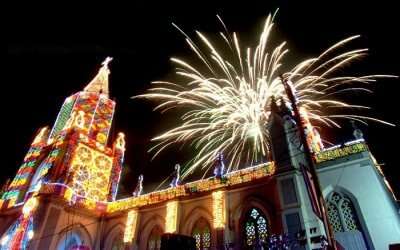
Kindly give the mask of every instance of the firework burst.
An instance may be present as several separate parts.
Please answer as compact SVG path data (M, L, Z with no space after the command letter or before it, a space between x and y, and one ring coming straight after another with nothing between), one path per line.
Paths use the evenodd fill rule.
M265 127L271 118L270 104L273 96L277 99L288 100L280 78L281 66L285 63L284 56L288 51L284 42L272 48L269 41L274 24L273 16L269 15L259 38L257 47L242 49L236 33L229 33L221 19L217 16L224 28L224 32L220 32L220 38L229 53L219 52L210 40L202 32L195 31L200 42L196 43L180 29L174 25L186 37L186 41L203 66L203 70L186 61L176 58L170 58L177 65L176 74L182 81L176 82L157 81L146 93L137 97L155 100L160 103L155 109L163 112L175 108L184 108L185 112L181 118L181 124L152 139L158 144L149 151L154 151L154 157L168 147L176 143L189 144L196 149L196 155L184 168L183 178L200 167L206 173L213 164L218 153L223 153L227 162L228 172L246 164L251 164L266 158L270 149L270 135ZM337 76L337 70L366 55L367 49L357 49L338 54L338 49L358 38L360 36L352 36L335 44L317 57L304 60L292 69L284 73L283 77L289 80L297 93L298 105L306 110L310 121L330 127L339 127L338 119L349 119L364 123L369 120L389 124L381 120L342 111L348 109L361 109L369 107L350 104L336 99L337 94L353 91L372 92L366 87L380 77L392 77L387 75Z

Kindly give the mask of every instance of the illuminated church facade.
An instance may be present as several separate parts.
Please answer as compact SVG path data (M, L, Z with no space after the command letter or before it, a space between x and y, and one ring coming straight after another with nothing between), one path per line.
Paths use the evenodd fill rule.
M160 249L161 234L168 233L194 236L197 249L268 249L266 246L272 235L288 235L302 238L302 244L291 245L289 249L320 249L324 228L322 222L314 213L306 182L300 167L304 159L295 125L285 107L275 105L273 118L267 129L280 142L272 145L272 161L225 174L222 178L212 177L158 191L122 199L116 198L125 150L125 139L121 132L109 146L109 136L115 105L108 93L108 69L106 61L92 81L81 91L66 99L52 128L43 128L38 132L15 177L4 189L0 202L0 249L53 249L62 250L78 249L109 250L132 249ZM314 157L330 223L336 239L346 249L388 249L388 245L400 242L400 212L392 192L362 136L359 132L355 139L342 145L316 151Z

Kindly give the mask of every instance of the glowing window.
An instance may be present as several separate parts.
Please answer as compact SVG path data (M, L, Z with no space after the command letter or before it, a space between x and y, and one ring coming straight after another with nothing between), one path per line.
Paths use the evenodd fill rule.
M192 231L192 235L193 237L196 241L196 249L201 250L205 250L210 248L211 244L211 236L210 227L206 220L204 218L200 218L196 223Z
M159 250L161 246L161 236L163 232L159 226L155 226L152 230L149 237L147 249L150 250Z
M265 216L263 215L261 211L255 208L252 208L247 212L244 223L244 231L245 245L248 246L265 246L267 243L267 238L269 233L267 220Z

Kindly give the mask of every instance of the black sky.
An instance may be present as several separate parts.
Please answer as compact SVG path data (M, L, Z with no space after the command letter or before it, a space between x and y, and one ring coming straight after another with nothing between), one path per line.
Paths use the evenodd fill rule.
M15 174L38 128L45 125L52 125L62 103L67 96L82 89L95 74L101 61L107 56L112 56L110 83L111 93L117 104L113 130L126 132L128 143L125 163L131 171L123 184L129 192L134 188L136 175L144 173L145 193L149 191L172 171L174 164L188 158L191 152L170 151L151 163L147 151L151 145L150 138L175 123L177 117L173 115L162 115L152 111L153 104L142 100L131 100L131 96L144 93L151 81L170 79L173 68L169 60L169 56L180 56L189 59L193 57L185 43L182 35L171 26L172 21L190 34L196 29L209 34L221 30L215 14L221 15L230 30L239 32L243 43L254 45L264 20L269 13L280 7L275 26L275 38L287 40L290 51L289 62L294 64L305 57L315 56L337 41L354 34L362 35L356 46L370 48L370 55L361 62L345 70L350 73L369 74L400 74L398 58L400 41L398 31L400 20L398 10L394 3L388 1L349 3L338 1L242 1L228 4L220 2L186 1L179 4L170 2L162 4L146 0L146 3L137 3L126 5L94 3L90 6L68 2L51 5L44 4L9 6L6 19L6 28L2 33L7 43L5 66L7 78L2 81L3 135L1 182ZM398 148L399 129L372 123L369 127L362 127L370 147L379 163L384 163L383 169L399 197L400 193L398 161ZM398 106L399 79L380 81L374 88L375 94L367 97L354 94L354 101L374 107L369 114L400 126ZM351 130L323 130L322 135L339 143L351 137Z

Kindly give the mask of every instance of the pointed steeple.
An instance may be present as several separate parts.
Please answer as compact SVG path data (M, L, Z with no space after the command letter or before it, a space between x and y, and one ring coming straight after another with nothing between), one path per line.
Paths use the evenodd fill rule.
M109 62L113 59L110 57L108 57L103 61L102 66L97 74L93 79L84 89L84 91L89 92L103 93L104 94L108 96L109 95L109 91L108 76L110 73L108 66Z

